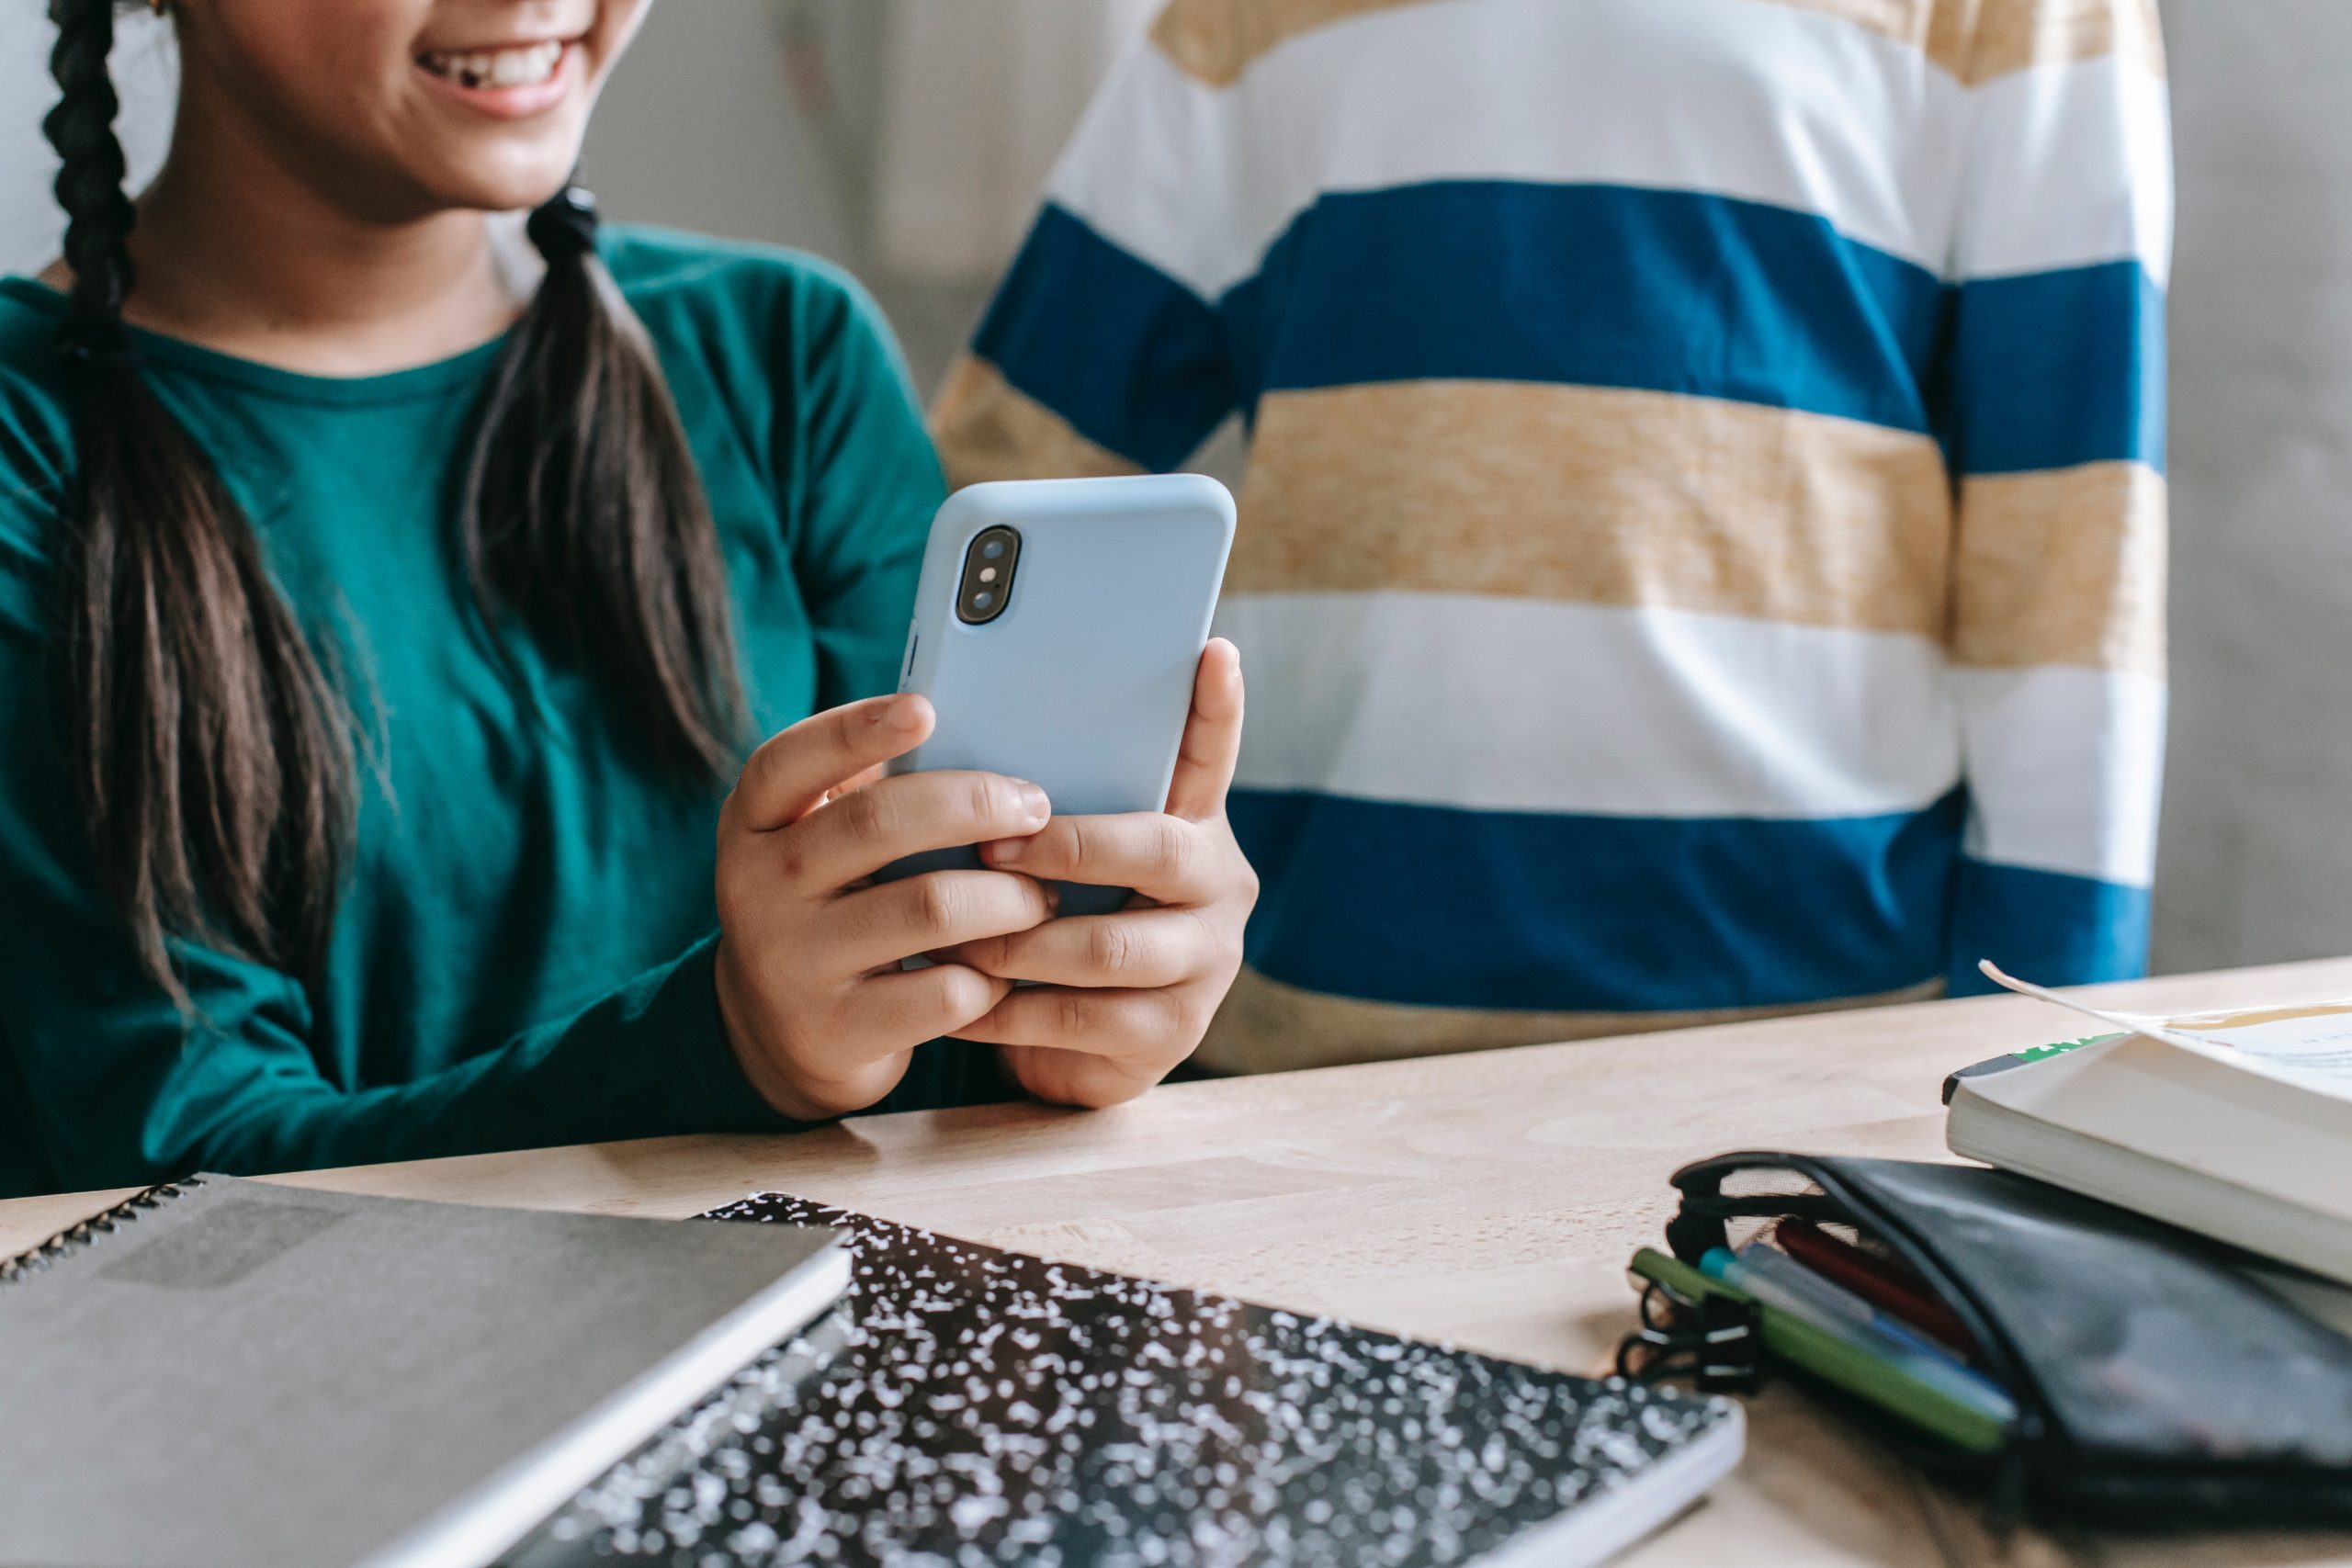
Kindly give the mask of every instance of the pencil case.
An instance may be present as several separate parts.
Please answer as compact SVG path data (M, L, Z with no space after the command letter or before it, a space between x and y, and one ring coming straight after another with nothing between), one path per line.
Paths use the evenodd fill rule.
M1967 1166L1745 1152L1695 1163L1674 1174L1681 1205L1666 1231L1671 1257L1645 1250L1634 1269L1645 1280L1644 1326L1621 1351L1621 1367L1639 1377L1694 1372L1704 1388L1749 1388L1768 1371L1790 1372L1944 1474L1986 1486L1998 1521L2030 1514L2120 1528L2330 1526L2352 1523L2352 1341L2233 1268L2238 1255L2185 1232L2011 1173ZM1724 1252L1776 1222L1863 1250L1923 1295L1942 1337L1961 1341L1973 1379L1923 1380L1882 1355L1864 1354L1837 1324L1776 1309L1759 1273L1746 1292L1720 1278L1739 1267Z

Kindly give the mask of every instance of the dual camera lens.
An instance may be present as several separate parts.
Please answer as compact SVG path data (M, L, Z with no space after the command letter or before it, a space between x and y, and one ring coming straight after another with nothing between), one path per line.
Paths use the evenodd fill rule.
M1008 605L1020 551L1020 535L1011 527L997 525L985 530L974 539L967 553L957 599L957 616L967 624L983 625L1000 616Z

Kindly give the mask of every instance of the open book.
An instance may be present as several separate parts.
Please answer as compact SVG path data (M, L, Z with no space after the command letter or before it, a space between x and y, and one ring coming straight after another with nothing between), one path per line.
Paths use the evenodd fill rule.
M2122 1033L2030 1059L2011 1058L2015 1070L1972 1071L1955 1077L1951 1094L1946 1143L1956 1153L2091 1196L2352 1284L2352 1000L2167 1018L2107 1010L2012 978L1987 963L1983 971L2004 987L2100 1020Z

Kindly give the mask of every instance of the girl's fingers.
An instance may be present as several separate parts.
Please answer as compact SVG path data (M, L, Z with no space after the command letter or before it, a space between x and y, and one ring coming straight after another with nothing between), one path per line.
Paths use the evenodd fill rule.
M1212 901L1231 879L1216 841L1201 823L1164 812L1056 818L1029 836L982 843L980 855L990 866L1040 878L1134 889L1160 905L1197 905Z
M861 983L858 1005L881 1037L895 1040L927 1040L959 1033L998 1004L1011 989L1010 985L961 964L943 964L922 969L876 975Z
M1215 637L1206 645L1197 671L1193 702L1166 806L1168 813L1198 821L1210 820L1224 812L1227 794L1233 781L1243 726L1244 694L1239 653L1232 642Z
M982 1016L955 1031L956 1038L977 1043L1066 1050L1136 1066L1174 1058L1170 1042L1193 1042L1198 1037L1181 989L1086 989L1047 986L1011 989Z
M879 781L888 776L887 764L875 764L829 790L825 798L828 803Z
M911 956L957 948L964 944L1033 928L1051 918L1055 899L1050 891L1031 878L988 871L940 871L847 894L831 906L844 957L855 971L875 970Z
M1123 1103L1142 1094L1164 1074L1166 1065L1134 1066L1080 1053L1014 1045L1000 1047L1005 1063L1025 1089L1048 1103L1099 1109Z
M1037 785L991 773L943 770L886 778L843 795L796 824L783 844L790 874L803 886L835 889L866 878L907 856L1033 834L1048 822L1051 805Z
M999 978L1090 988L1153 988L1176 985L1213 968L1212 939L1197 916L1182 909L1146 909L1111 915L1073 917L1049 921L1028 930L964 943L944 955Z
M934 716L926 698L904 694L865 700L817 714L767 739L748 760L722 812L722 825L744 831L773 831L791 825L823 802L829 791L919 746L931 733Z

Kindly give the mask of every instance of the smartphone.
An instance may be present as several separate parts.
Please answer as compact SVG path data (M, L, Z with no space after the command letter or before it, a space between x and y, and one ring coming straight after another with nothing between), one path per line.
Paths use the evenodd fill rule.
M889 771L984 770L1030 781L1044 788L1057 815L1125 813L1163 809L1235 530L1235 503L1224 486L1204 475L1171 475L982 483L955 492L935 514L924 558L899 689L925 694L937 713L933 735ZM1063 884L1062 915L1110 912L1126 902L1128 889ZM884 872L886 878L981 863L974 847L910 857Z

